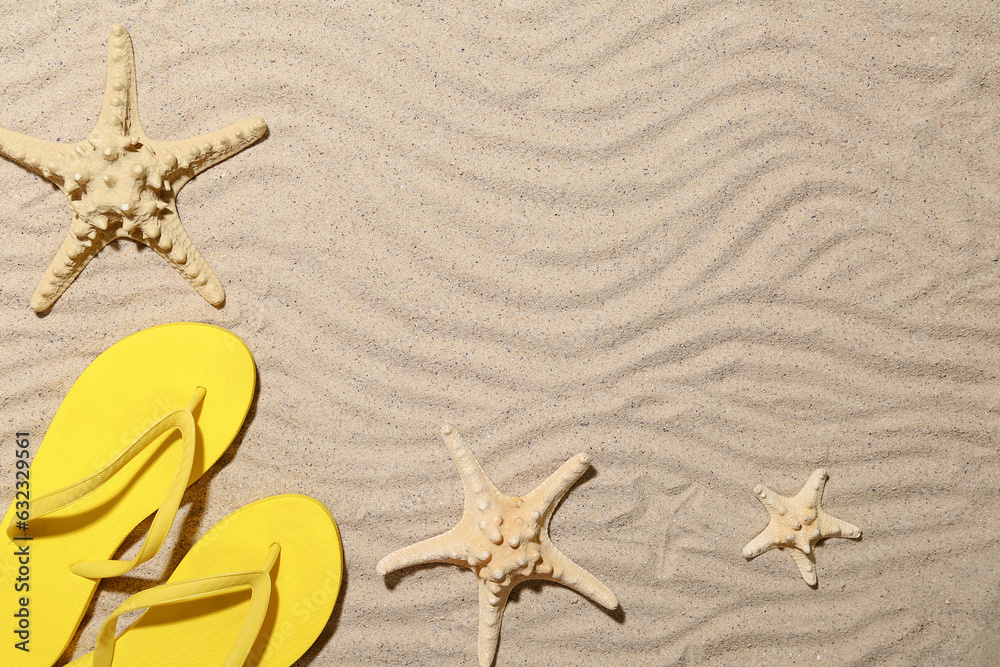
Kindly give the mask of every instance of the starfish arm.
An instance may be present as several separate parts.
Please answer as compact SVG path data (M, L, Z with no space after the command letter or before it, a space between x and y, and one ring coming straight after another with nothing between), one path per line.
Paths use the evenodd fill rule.
M65 160L60 152L61 144L31 137L0 127L0 155L24 167L45 178L58 186L62 186L63 182L62 172L65 165Z
M46 272L33 293L30 304L32 309L38 313L46 311L56 302L85 267L113 237L88 226L80 221L79 217L74 214L74 222Z
M618 608L618 600L612 591L595 577L562 553L546 538L542 542L543 548L542 558L544 562L551 567L551 573L542 577L560 583L574 590L610 610Z
M176 212L170 209L162 211L162 217L155 223L157 234L154 239L149 236L150 225L146 221L142 226L145 235L142 240L162 257L186 279L206 301L215 306L221 306L225 300L225 291L217 276L197 249L184 228Z
M102 109L98 122L98 128L104 128L119 136L141 136L143 132L139 119L136 87L135 62L132 42L128 31L121 25L114 25L110 31L108 41L108 53L106 90Z
M543 517L549 517L560 499L579 479L586 471L590 465L590 457L584 453L580 453L568 460L535 489L524 497L524 505L538 508Z
M500 495L495 486L485 473L459 433L451 425L443 425L442 430L442 435L463 482L465 496L466 514L468 515L478 501L488 501L491 496L495 497Z
M755 487L754 494L772 517L783 516L787 511L787 499L766 485L760 484Z
M450 562L462 565L467 565L467 557L464 553L464 546L461 541L453 538L453 530L395 551L382 558L376 566L376 573L382 576L391 572L414 565L436 562Z
M765 529L743 548L743 556L748 560L752 559L776 547L784 538L781 527L772 521Z
M828 479L828 473L823 469L817 469L812 473L800 492L796 495L795 499L802 502L811 509L820 508L826 483Z
M166 177L172 184L175 193L189 180L196 175L236 154L260 140L265 135L267 128L266 122L261 118L252 118L229 126L220 130L192 138L174 141L148 141L159 160L168 166Z
M834 537L853 538L860 538L863 532L856 526L831 515L825 512L820 512L818 518L818 526L820 533L820 538Z
M498 646L503 613L512 587L501 588L498 593L494 594L488 583L482 579L478 579L479 587L479 620L478 643L478 660L481 667L490 667L493 663Z
M801 575L808 585L813 586L817 586L817 577L814 554L807 554L795 548L785 549L790 555L797 566Z

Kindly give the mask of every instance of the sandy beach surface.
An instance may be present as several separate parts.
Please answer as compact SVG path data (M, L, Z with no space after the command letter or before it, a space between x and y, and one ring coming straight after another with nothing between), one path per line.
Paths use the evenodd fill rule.
M1000 660L1000 380L1000 180L1000 11L988 0L973 2L251 2L7 3L0 19L0 126L44 139L71 143L88 137L102 106L109 28L124 23L135 45L140 116L150 138L182 139L261 115L271 128L265 140L192 180L177 197L185 228L226 287L225 307L212 308L154 251L125 240L105 248L47 314L37 317L28 300L67 232L72 214L61 191L10 161L0 163L0 503L13 498L14 432L27 431L37 445L71 383L100 352L129 333L172 320L225 326L246 341L258 365L259 391L243 434L219 464L188 490L168 548L125 578L104 582L64 660L90 652L100 621L128 595L162 581L196 539L227 513L260 497L286 492L310 494L330 508L342 531L347 574L338 604L324 634L296 665L476 665L478 593L472 573L445 563L378 577L374 565L388 552L446 531L462 516L463 486L440 435L441 424L455 424L501 492L526 494L575 453L590 452L594 470L568 493L550 524L554 544L616 592L621 610L609 612L562 585L524 585L507 606L496 665L993 664ZM816 549L818 588L806 586L789 555L776 550L747 562L740 551L768 522L752 490L760 482L790 496L820 467L829 471L824 507L865 531L861 540L830 539ZM142 535L136 531L120 553L135 553Z

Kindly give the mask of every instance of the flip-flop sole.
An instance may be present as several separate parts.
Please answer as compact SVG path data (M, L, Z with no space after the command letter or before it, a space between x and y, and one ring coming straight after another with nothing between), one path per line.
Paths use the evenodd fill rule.
M218 522L190 550L171 575L167 583L233 572L262 569L271 544L280 544L280 554L272 573L272 590L267 615L244 667L290 667L317 639L328 622L337 599L343 575L343 554L339 531L327 508L315 499L296 493L262 499L240 508ZM113 667L217 667L223 665L246 617L250 596L248 589L148 609L122 634L116 643ZM67 667L92 667L93 653L71 662Z
M166 413L185 406L199 385L206 389L205 398L194 412L197 429L197 447L189 484L211 467L231 444L241 428L254 395L256 372L252 356L243 341L224 329L205 324L179 323L154 326L119 341L94 360L74 383L54 417L31 464L29 481L31 497L39 497L94 473L109 462L151 424ZM177 431L163 435L96 491L69 507L31 522L29 540L0 539L6 545L0 553L0 639L0 666L51 667L72 639L98 583L70 573L70 566L78 561L110 559L134 528L157 509L177 469L181 447ZM3 522L5 529L16 511L16 497Z

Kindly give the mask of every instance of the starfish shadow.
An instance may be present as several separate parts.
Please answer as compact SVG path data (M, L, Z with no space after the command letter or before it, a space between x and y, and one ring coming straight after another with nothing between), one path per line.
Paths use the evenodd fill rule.
M511 592L508 603L519 603L521 594L526 591L530 591L536 594L540 594L546 588L550 588L566 589L570 587L557 582L535 579L523 582L515 587ZM626 619L625 611L619 602L619 606L612 610L608 609L584 595L570 589L574 593L592 606L620 624L624 624Z
M838 536L832 536L823 538L817 541L810 553L806 555L815 569L816 565L815 556L816 548L823 544L830 539L848 539L854 542L861 542L864 538L864 534L856 537L846 538ZM819 586L819 580L817 580L816 584L809 584L813 590L818 590Z
M117 238L107 244L106 248L110 249L114 252L123 252L123 242L132 242L136 247L136 253L142 253L150 250L148 246L134 239L128 238Z
M534 579L523 582L513 589L510 595L510 601L519 601L521 591L528 589L540 594L542 588L548 586L573 589L561 583L538 579ZM588 482L598 476L598 471L591 465L567 491L565 495L560 499L553 509L552 516L557 514L561 506L576 488ZM587 602L621 625L625 622L625 614L620 602L616 609L610 610L584 595L573 591Z
M451 563L444 561L437 561L439 562L425 563L412 565L389 573L383 576L384 584L387 589L392 590L404 580L415 574L425 571L441 568L450 571L454 571Z

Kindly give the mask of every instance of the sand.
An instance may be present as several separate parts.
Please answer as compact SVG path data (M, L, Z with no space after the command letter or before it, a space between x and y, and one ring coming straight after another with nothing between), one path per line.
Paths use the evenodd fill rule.
M220 464L188 490L171 547L125 579L105 582L66 658L90 652L99 622L127 595L164 579L189 546L222 516L257 498L283 492L308 493L329 506L342 531L348 576L326 632L296 665L475 665L478 597L472 574L450 565L416 568L382 579L374 566L388 552L451 528L462 514L462 483L439 436L442 423L455 424L498 487L510 495L527 492L576 452L589 451L595 471L570 491L551 522L555 545L615 591L622 609L610 614L564 586L523 586L507 608L496 664L984 664L1000 660L1000 522L1000 381L998 188L1000 83L998 13L992 2L327 3L297 3L252 2L8 3L0 20L0 126L49 140L77 142L93 129L102 102L108 29L123 22L135 43L142 124L153 139L181 139L260 114L271 127L266 140L194 179L177 197L181 219L228 292L221 310L209 305L155 253L126 241L104 249L45 317L31 312L28 299L66 233L71 215L62 193L12 162L0 161L0 471L4 506L13 497L13 433L28 430L36 446L66 391L90 361L115 341L142 328L169 321L201 321L227 327L246 341L259 365L259 392L244 433ZM758 482L793 495L817 466L830 471L824 507L865 531L862 540L830 540L817 547L818 589L805 585L789 556L775 550L747 563L740 551L768 522L752 491Z

